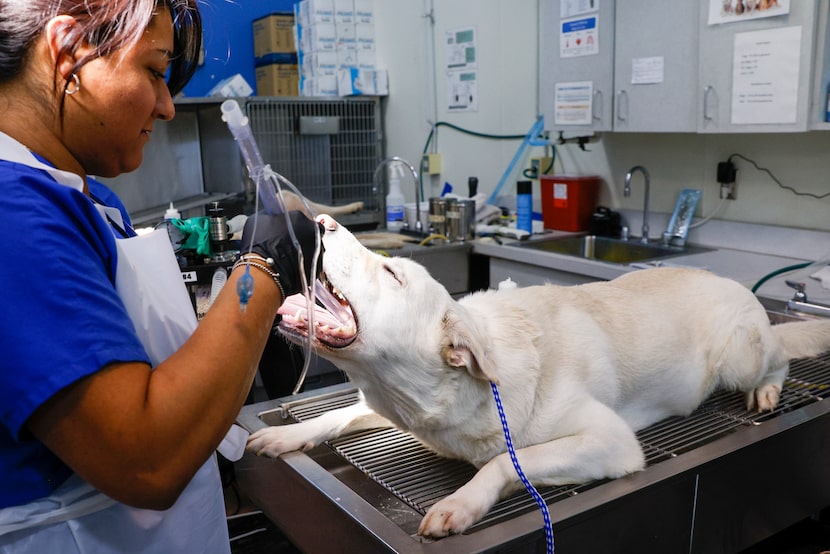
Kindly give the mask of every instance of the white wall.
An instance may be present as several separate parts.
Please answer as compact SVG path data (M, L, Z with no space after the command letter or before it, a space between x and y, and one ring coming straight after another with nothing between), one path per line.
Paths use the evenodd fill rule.
M494 134L526 134L539 112L537 71L539 43L538 0L375 0L378 62L389 71L390 94L385 103L386 152L418 163L433 120L441 120L479 132ZM634 165L644 165L651 174L651 206L654 211L671 213L681 188L698 188L704 192L698 215L708 215L719 206L719 187L715 180L716 165L734 153L741 153L772 171L786 186L821 195L830 191L830 131L792 134L699 135L691 134L605 134L585 152L572 145L557 147L557 172L599 174L608 185L602 192L601 203L615 209L642 209L642 180L636 176L630 199L621 196L624 173ZM738 158L738 200L725 203L716 217L727 220L830 231L830 197L821 200L797 196L778 187L768 176ZM520 141L496 141L471 137L442 126L438 131L437 151L442 155L443 174L425 181L427 197L439 194L445 181L450 182L458 193L466 194L467 176L479 176L480 192L492 192L516 151ZM476 113L447 113L444 40L446 30L470 26L477 27L479 100ZM502 192L512 196L517 175L511 176ZM432 8L434 16L434 31L425 16ZM414 188L406 186L407 200L414 201ZM541 149L534 149L533 155L542 155Z

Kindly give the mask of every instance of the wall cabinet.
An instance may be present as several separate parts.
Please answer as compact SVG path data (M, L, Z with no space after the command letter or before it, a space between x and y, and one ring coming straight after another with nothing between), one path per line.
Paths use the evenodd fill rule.
M817 3L813 0L790 1L790 13L786 15L718 25L708 25L708 2L701 3L700 18L700 46L699 85L702 97L699 106L698 131L704 133L771 132L807 131L811 125L809 115L811 107L814 48L816 41L816 19ZM759 124L737 124L732 122L733 112L733 55L736 34L763 30L782 29L792 27L801 27L796 118L793 123Z
M699 8L696 2L656 2L652 0L626 0L618 3L615 17L614 80L615 93L613 130L621 132L686 132L696 128L698 93L697 81L698 47L697 19Z
M572 18L563 18L561 7L566 0L543 2L542 20L540 84L546 128L554 132L563 131L575 134L602 131L631 132L752 133L765 132L796 132L830 127L824 123L830 79L830 55L827 38L828 2L805 0L790 3L790 12L784 15L713 25L709 25L709 2L660 2L652 0L602 0L598 11L577 17L595 17L599 46L594 54L579 56L562 56L562 30ZM794 121L778 123L734 123L732 108L734 48L737 33L800 28L797 96ZM557 119L556 88L564 83L592 83L591 123L569 124Z
M604 0L598 3L598 11L562 19L561 1L542 2L542 22L540 83L542 94L542 102L546 128L584 133L599 131L611 131L613 127L613 111L612 106L614 99L613 79L614 61L613 57L615 0ZM555 86L564 83L586 83L591 83L590 106L582 106L589 110L590 123L569 124L562 126L555 125L557 108L554 99ZM571 45L563 44L562 27L573 28L570 22L582 19L595 21L596 41L594 47L597 53L588 55L564 56L560 55L561 48L571 48ZM575 110L580 109L578 100L574 100Z

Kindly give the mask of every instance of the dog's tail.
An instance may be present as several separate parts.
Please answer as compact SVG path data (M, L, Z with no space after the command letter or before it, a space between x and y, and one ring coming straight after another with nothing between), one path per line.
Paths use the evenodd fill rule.
M830 320L816 320L810 321L788 322L772 326L774 335L778 338L787 358L791 359L815 356L830 350Z

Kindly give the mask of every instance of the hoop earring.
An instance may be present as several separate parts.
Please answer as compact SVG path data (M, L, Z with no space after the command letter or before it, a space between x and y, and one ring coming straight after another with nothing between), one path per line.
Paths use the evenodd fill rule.
M76 73L72 73L71 77L73 81L74 87L70 89L68 82L64 91L66 95L74 95L80 90L81 86L79 77Z

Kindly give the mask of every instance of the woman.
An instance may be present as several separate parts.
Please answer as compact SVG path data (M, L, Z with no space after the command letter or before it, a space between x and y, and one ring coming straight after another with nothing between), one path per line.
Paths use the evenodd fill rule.
M155 121L174 117L173 97L193 74L200 48L201 24L195 0L0 0L0 217L15 236L6 236L7 263L0 272L0 287L8 300L0 329L0 552L103 552L124 550L162 552L225 552L229 550L221 487L213 453L231 426L247 395L282 296L301 290L301 272L310 275L316 225L296 213L292 218L305 261L301 269L282 217L252 217L243 234L243 248L251 251L231 273L227 284L198 328L168 242L159 233L134 238L125 210L115 196L89 175L111 177L138 167ZM247 271L254 280L254 294L243 313L236 292L236 281Z

